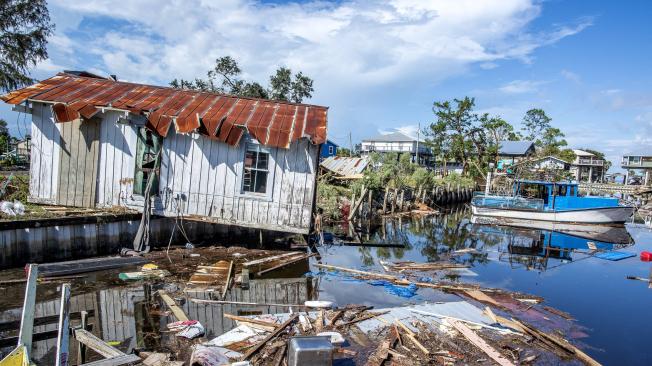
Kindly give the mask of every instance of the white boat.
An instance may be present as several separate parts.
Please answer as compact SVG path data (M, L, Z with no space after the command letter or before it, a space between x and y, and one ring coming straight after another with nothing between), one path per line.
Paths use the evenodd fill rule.
M634 207L621 205L617 198L595 197L579 197L577 183L559 183L535 181L516 181L514 191L514 196L476 195L471 202L473 215L511 219L545 221L560 223L603 224L623 224L630 218L634 211Z

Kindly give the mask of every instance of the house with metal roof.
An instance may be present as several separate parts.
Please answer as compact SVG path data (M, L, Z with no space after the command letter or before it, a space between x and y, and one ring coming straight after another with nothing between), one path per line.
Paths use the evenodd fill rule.
M311 224L320 146L326 141L327 107L267 100L123 82L85 74L62 73L1 97L4 102L14 105L14 110L32 115L32 139L29 202L78 207L127 207L143 211L147 198L152 197L152 213L164 216L194 218L216 223L296 233L308 233Z
M371 152L386 153L394 152L399 153L406 153L411 155L415 163L418 160L419 165L430 165L432 162L432 150L426 146L423 139L417 139L409 136L401 132L397 131L386 134L382 134L369 138L363 139L361 145L361 156L368 156Z
M526 158L533 155L535 152L535 147L533 142L529 141L499 141L498 158L497 167L499 171L506 170L509 166L513 165Z

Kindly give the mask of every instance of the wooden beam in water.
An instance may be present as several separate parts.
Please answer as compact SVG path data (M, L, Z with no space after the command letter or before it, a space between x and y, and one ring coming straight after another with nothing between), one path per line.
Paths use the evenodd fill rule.
M178 321L188 321L189 319L182 309L176 304L174 300L170 297L166 291L162 290L158 290L158 293L163 300L170 309Z
M61 287L61 293L60 312L58 326L58 334L56 348L57 354L56 352L55 366L67 366L69 363L69 324L70 302L70 284L63 284Z
M38 264L30 264L28 268L28 278L26 286L25 295L21 320L21 325L18 340L18 345L24 345L27 353L30 354L32 349L32 342L35 306L36 290L38 274Z
M122 355L105 359L83 364L82 366L114 366L131 365L140 364L141 358L135 355L131 354L124 354Z
M106 358L111 358L119 356L125 355L125 353L110 345L90 332L84 329L76 329L74 332L76 340L85 345L93 350L102 356Z

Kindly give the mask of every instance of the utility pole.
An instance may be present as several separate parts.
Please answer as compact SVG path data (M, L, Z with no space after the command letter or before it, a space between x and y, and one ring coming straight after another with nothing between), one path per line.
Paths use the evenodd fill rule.
M353 152L353 148L352 141L351 132L349 132L349 140L350 146L349 157L352 157Z
M417 165L421 165L419 163L419 149L420 131L420 122L418 122L417 134L416 151L416 161Z

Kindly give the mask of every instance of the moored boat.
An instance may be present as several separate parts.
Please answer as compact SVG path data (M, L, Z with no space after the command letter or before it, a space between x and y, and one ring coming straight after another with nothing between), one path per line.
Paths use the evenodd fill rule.
M512 196L504 196L484 194L477 194L471 201L473 215L505 218L509 219L532 220L565 223L600 224L623 224L630 218L634 211L634 207L620 204L617 198L587 196L578 196L578 183L564 182L524 181L516 181L514 185L514 191Z

